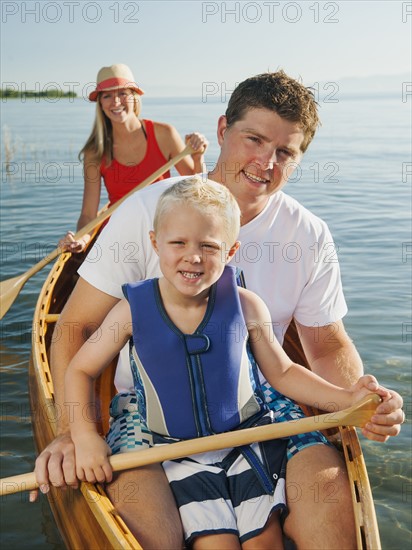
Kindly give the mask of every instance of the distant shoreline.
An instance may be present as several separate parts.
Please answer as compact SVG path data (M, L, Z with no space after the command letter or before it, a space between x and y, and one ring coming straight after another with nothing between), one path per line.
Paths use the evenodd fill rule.
M17 91L10 88L0 89L0 99L14 99L29 98L40 99L42 98L47 99L70 98L76 98L78 95L74 92L64 92L58 89L50 89L43 91L28 90L22 91Z

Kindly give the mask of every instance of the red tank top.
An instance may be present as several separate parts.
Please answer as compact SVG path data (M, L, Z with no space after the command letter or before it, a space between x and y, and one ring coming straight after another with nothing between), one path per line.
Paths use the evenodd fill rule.
M148 120L144 120L147 139L147 147L145 156L139 164L135 165L124 165L113 159L110 165L106 167L106 160L103 156L100 169L108 194L110 205L115 203L131 190L136 187L159 168L168 161L163 155L156 140L153 121ZM156 180L159 181L170 177L170 170Z

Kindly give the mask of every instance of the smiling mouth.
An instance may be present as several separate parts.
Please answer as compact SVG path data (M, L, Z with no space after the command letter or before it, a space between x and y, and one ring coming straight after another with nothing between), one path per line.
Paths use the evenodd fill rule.
M265 178L262 178L254 174L252 174L248 172L245 170L243 170L244 175L253 182L266 184L270 182L270 180Z
M195 279L201 276L203 274L200 272L193 272L181 271L182 276L189 279Z

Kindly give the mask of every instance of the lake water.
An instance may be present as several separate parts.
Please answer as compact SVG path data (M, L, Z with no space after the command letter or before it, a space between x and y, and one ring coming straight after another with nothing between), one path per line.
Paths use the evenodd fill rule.
M349 309L345 324L364 361L366 371L376 375L383 384L395 389L404 396L407 416L411 418L411 267L412 263L411 212L411 101L403 103L400 95L346 95L320 98L322 126L287 191L328 222L338 247L344 287ZM55 101L15 100L2 103L2 171L0 212L1 222L1 280L23 273L55 247L59 237L75 226L82 199L82 169L76 157L89 133L94 115L94 107L82 99L72 100ZM28 282L10 310L1 322L1 477L22 473L33 469L35 458L28 401L27 370L30 352L31 321L37 296L48 271L46 267ZM409 420L403 427L401 435L384 444L362 441L375 501L384 550L410 547L411 541L411 437ZM25 493L1 499L1 542L9 548L58 549L64 548L45 499L35 504L29 504ZM199 99L144 99L142 116L174 124L181 134L196 130L203 132L211 142L206 156L209 169L218 155L215 133L217 117L224 112L225 105L217 100L204 103Z

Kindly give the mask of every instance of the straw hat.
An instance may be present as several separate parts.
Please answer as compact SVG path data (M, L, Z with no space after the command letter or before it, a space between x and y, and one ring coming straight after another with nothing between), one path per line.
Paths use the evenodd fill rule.
M140 95L144 95L144 91L135 83L133 75L129 67L123 64L115 64L108 67L104 67L99 70L97 77L97 82L96 89L89 94L89 101L97 101L98 94L103 91L113 90L121 88L129 88L135 91Z

